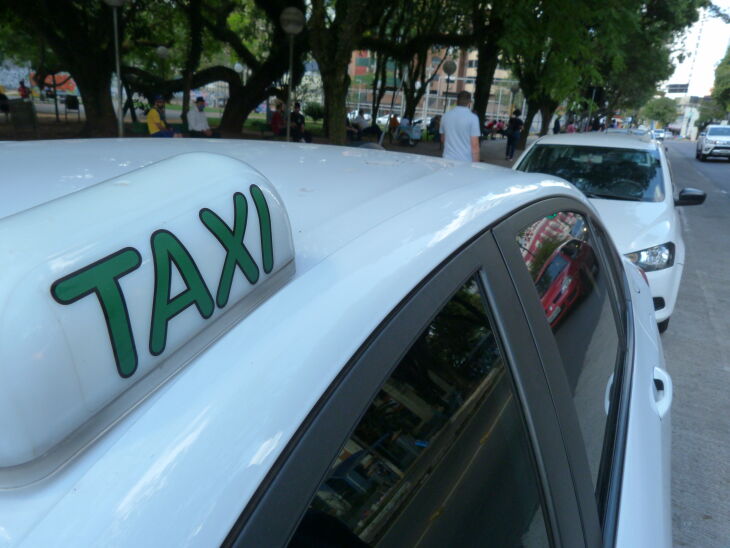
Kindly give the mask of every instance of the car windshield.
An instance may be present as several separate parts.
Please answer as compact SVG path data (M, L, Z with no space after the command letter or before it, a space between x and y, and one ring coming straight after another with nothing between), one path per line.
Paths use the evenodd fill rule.
M553 282L565 268L568 264L568 260L560 254L557 254L545 269L535 283L537 289L540 297L544 296Z
M534 146L518 167L520 171L552 174L568 180L589 197L637 201L656 202L664 199L664 189L662 173L658 152L652 151L606 147L543 144Z
M722 127L710 128L707 133L708 138L710 136L714 137L719 136L730 136L730 126Z

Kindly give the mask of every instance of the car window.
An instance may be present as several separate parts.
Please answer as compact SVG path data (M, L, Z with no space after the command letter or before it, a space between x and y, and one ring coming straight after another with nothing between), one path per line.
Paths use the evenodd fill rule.
M657 151L588 146L538 144L533 147L519 165L517 169L521 171L551 174L565 179L572 183L589 197L638 201L662 201L665 197L660 157Z
M348 439L316 493L289 546L530 546L549 546L540 499L540 491L517 398L495 335L485 312L485 306L476 277L463 285L419 336L385 382Z
M519 232L516 239L523 260L536 287L541 305L558 347L573 398L594 486L597 491L610 463L603 460L604 448L612 447L615 432L610 429L604 401L609 393L610 382L621 355L619 346L620 336L612 301L615 297L608 281L609 271L603 269L596 251L596 240L584 216L571 212L558 212L536 221Z
M709 128L707 132L707 136L709 137L726 136L730 136L730 126L725 127L721 127Z

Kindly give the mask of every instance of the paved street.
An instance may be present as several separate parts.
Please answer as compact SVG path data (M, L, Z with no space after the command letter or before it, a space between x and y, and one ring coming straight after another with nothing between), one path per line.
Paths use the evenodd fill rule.
M730 544L730 290L730 241L730 161L719 159L702 163L694 159L695 142L666 142L676 187L693 186L707 192L708 196L705 206L682 208L685 228L686 264L676 309L663 339L665 356L674 384L673 425L673 479L672 490L675 545L708 548L728 548Z

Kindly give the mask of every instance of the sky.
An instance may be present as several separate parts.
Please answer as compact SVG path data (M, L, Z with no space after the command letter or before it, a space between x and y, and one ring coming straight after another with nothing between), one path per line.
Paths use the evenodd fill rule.
M709 17L704 9L699 21L692 26L685 34L680 41L688 55L684 62L676 66L674 73L666 83L671 84L690 84L688 94L692 96L704 96L709 95L714 81L715 68L724 56L730 41L730 24L723 23L720 19ZM726 12L730 12L730 0L714 0L714 3Z

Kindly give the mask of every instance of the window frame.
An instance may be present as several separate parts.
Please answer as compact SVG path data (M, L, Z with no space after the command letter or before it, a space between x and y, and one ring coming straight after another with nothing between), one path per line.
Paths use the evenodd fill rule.
M481 289L487 316L492 325L509 372L521 415L540 494L545 526L552 546L586 546L583 527L576 527L580 522L578 503L572 488L569 462L562 445L554 443L561 433L545 376L533 366L539 362L539 356L510 278L492 234L486 231L465 244L424 279L389 315L343 368L340 374L310 413L246 506L224 542L224 546L286 545L340 450L367 410L371 402L412 344L448 301L468 279L476 275Z
M495 227L494 234L527 315L530 329L537 344L561 425L562 437L570 462L573 484L578 498L587 539L590 545L612 546L615 538L628 425L629 405L634 357L634 338L630 291L621 258L614 249L607 231L592 209L581 202L567 197L555 197L530 204ZM614 425L613 443L608 447L604 446L599 480L603 482L594 490L579 423L558 346L547 321L534 285L515 240L516 235L528 225L557 211L575 212L582 215L593 232L597 258L607 275L609 292L616 322L619 349L612 390L611 411L607 426ZM610 454L610 468L604 473L604 458ZM597 502L595 492L600 494Z

